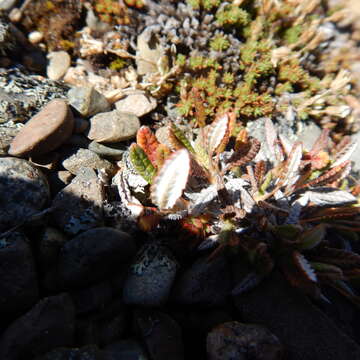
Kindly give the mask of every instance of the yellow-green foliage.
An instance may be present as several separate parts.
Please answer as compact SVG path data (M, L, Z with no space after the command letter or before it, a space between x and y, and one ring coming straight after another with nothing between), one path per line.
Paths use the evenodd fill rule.
M191 6L194 9L198 9L203 8L206 10L210 10L216 7L217 7L221 4L221 0L186 0L187 4Z
M293 104L296 108L297 104L306 101L323 90L324 85L320 78L310 73L305 64L302 49L307 46L308 42L302 40L305 31L312 28L313 21L318 20L322 10L321 5L316 5L313 10L303 14L300 18L293 15L301 9L300 2L291 3L286 1L273 2L269 1L261 2L252 2L244 1L241 6L230 2L222 6L219 1L186 0L193 8L207 10L215 16L215 21L222 27L223 32L216 35L208 41L209 50L220 52L226 52L231 45L227 33L236 31L237 35L242 42L239 49L238 68L237 72L224 71L221 57L216 60L208 57L199 55L187 57L183 55L178 55L176 64L181 67L185 76L178 82L177 87L181 99L178 105L179 112L189 119L194 119L194 100L191 95L192 88L196 88L200 93L203 100L208 123L216 113L232 108L244 120L251 120L260 116L271 116L277 102L276 97L286 93L298 93L299 97L294 97ZM309 108L300 107L299 116L305 119L309 114ZM285 53L276 57L276 51L285 49Z
M250 19L249 13L242 9L238 6L236 5L231 4L227 5L216 13L216 17L217 21L220 25L227 26L245 26L249 23Z
M218 33L210 42L210 48L213 50L217 51L221 51L226 50L229 46L230 44L225 35L219 34Z

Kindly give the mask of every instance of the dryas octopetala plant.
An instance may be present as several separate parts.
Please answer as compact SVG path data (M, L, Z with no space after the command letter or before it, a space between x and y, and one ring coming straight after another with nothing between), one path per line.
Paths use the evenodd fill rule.
M346 137L335 149L333 157L328 151L328 131L324 130L311 149L306 152L301 142L291 142L277 133L273 124L268 118L265 122L265 139L263 144L248 135L245 129L235 131L237 126L234 113L228 112L218 117L211 125L200 127L196 139L190 139L174 124L170 125L168 131L171 148L160 143L147 126L138 131L137 142L130 146L128 166L132 168L132 174L142 180L128 180L125 170L120 174L118 186L122 201L137 219L140 226L148 231L161 224L161 219L172 219L201 239L199 250L213 248L209 260L225 249L245 263L250 271L234 289L233 293L240 293L254 286L275 267L280 267L290 282L316 298L323 297L318 283L326 283L336 288L355 302L360 303L348 284L360 278L360 256L350 250L350 242L343 237L342 244L333 240L340 231L346 236L360 230L359 211L357 200L360 191L359 186L345 186L351 165L349 159L356 146ZM150 189L141 195L143 205L134 194L134 190L141 182Z

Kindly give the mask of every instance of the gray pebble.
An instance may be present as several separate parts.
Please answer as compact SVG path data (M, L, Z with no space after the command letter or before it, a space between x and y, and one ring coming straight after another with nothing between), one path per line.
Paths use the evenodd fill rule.
M70 103L80 114L86 117L94 115L100 113L105 112L110 110L110 105L107 100L102 94L97 91L92 87L74 87L70 89L67 95Z
M102 206L104 199L103 188L94 170L87 168L82 168L72 182L57 194L54 199L52 205L57 209L52 213L52 217L55 224L66 233L71 235L75 235L82 231L85 231L103 224L103 217Z
M156 100L152 97L140 92L136 93L130 94L125 97L125 98L118 100L115 104L116 109L122 112L129 112L134 114L139 117L140 117L150 112L156 108L157 104Z
M20 130L20 128L14 127L12 127L0 126L0 155L6 155L8 152L8 150L12 141L18 133Z
M66 159L62 163L63 167L69 171L73 174L77 175L81 168L85 167L98 170L103 168L109 175L115 171L115 166L110 162L101 158L100 156L90 150L86 149L80 148L76 153Z
M116 160L121 160L123 155L123 153L128 149L121 144L111 145L104 145L93 141L89 144L88 149L101 156L107 157Z
M49 63L47 67L47 75L49 79L54 80L58 80L62 78L65 74L69 67L70 67L71 61L70 55L65 51L53 51L48 54L47 57L49 59Z
M87 135L89 139L99 142L111 143L124 141L135 137L137 132L140 127L140 122L137 116L131 113L121 112L117 110L114 110L110 112L102 113L96 115L90 119L90 126L89 131Z

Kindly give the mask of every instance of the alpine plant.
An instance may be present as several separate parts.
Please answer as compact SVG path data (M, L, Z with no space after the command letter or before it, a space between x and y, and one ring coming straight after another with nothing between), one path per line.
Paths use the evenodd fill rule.
M320 285L325 284L334 287L356 304L360 304L359 298L351 288L360 278L360 256L352 251L350 237L360 230L358 199L360 187L347 181L351 166L350 157L356 147L347 136L330 154L328 147L329 137L328 130L324 130L310 150L306 150L300 141L292 142L278 134L271 120L265 120L265 139L262 144L238 126L233 112L227 112L217 117L211 125L205 126L204 122L198 121L199 129L196 137L188 138L174 123L168 126L168 138L171 146L160 143L148 127L141 127L137 135L137 142L131 145L125 167L117 176L117 184L122 202L129 209L141 228L146 231L161 227L162 222L174 221L199 239L198 251L209 251L209 261L223 251L243 262L250 271L233 290L233 294L239 294L256 285L276 267L281 269L290 283L316 299L324 298ZM343 235L341 244L337 239L339 233Z

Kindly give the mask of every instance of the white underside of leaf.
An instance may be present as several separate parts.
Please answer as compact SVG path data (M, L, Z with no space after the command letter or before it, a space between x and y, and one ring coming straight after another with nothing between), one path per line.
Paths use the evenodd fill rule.
M316 188L316 190L309 190L306 192L308 196L310 201L316 205L321 206L340 206L349 204L356 203L357 199L350 193L346 191L333 188Z
M309 280L314 281L312 282L317 282L317 278L316 274L314 270L311 266L310 264L304 256L300 253L296 252L294 255L297 262L297 263L306 274Z
M219 236L218 234L214 234L214 235L209 236L203 241L201 243L198 247L198 250L201 251L210 249L214 247L218 244Z
M309 201L309 197L307 193L301 195L298 199L291 204L290 211L288 216L285 221L285 224L296 224L298 223L302 208L306 206L307 205Z
M213 122L210 128L207 141L209 154L213 154L213 153L218 147L226 134L228 127L229 119L227 114L225 114Z
M166 160L157 176L155 177L153 185L151 187L151 198L154 204L158 206L160 210L165 210L172 209L178 199L182 194L187 182L190 169L190 157L188 152L185 148L177 151Z
M297 180L302 156L302 144L300 143L296 143L291 149L286 172L284 185L286 184L289 186L293 185Z
M192 204L190 208L190 212L191 216L198 216L204 212L204 211L209 205L217 196L217 190L215 185L211 185L197 193L186 193L186 196L190 199Z
M228 180L225 184L227 190L228 190L229 194L232 198L232 201L235 206L239 208L243 208L247 213L251 212L256 204L255 200L253 198L245 188L244 186L249 186L248 182L242 179L238 178L233 178Z

